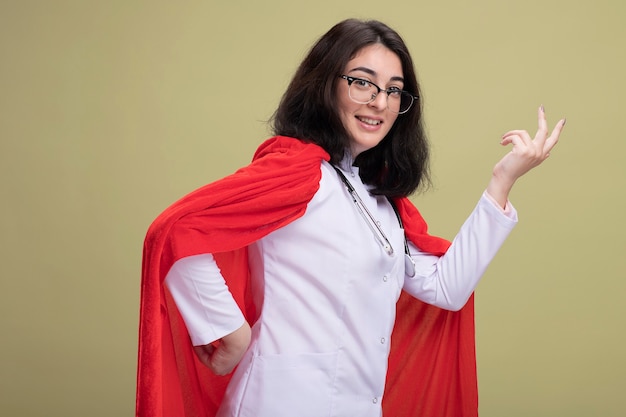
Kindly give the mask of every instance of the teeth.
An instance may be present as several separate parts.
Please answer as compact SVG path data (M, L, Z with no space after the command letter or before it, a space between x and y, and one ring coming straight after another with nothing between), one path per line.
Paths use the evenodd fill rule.
M367 118L358 117L359 120L367 124L374 125L379 125L381 122L378 120L371 119Z

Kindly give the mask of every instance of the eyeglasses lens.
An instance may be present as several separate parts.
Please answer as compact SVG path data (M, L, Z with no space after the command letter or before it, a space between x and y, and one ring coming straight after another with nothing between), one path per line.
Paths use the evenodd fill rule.
M370 83L358 80L356 80L349 85L349 94L352 100L361 104L366 104L372 102L378 94L378 91L377 87ZM400 114L404 113L409 110L413 102L413 97L409 94L403 91L396 91L388 92L380 91L387 95L387 106L390 111Z

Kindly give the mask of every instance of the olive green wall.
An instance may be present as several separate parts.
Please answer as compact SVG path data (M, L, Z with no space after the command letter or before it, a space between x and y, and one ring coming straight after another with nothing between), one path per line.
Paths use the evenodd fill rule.
M572 1L563 0L339 2L335 1L195 2L143 1L38 1L0 2L0 249L2 254L0 289L0 414L6 416L127 416L133 414L141 248L144 233L152 219L174 199L245 164L268 133L266 124L297 64L313 41L337 21L347 17L378 18L399 29L413 53L423 85L428 130L432 138L435 190L414 199L436 233L451 239L487 183L492 166L507 150L499 147L499 135L511 128L536 129L536 107L544 104L552 126L561 116L569 118L562 140L547 163L521 180L512 196L521 220L477 290L477 340L481 416L622 416L626 381L625 336L626 302L625 223L626 147L623 103L626 96L626 3L620 0Z

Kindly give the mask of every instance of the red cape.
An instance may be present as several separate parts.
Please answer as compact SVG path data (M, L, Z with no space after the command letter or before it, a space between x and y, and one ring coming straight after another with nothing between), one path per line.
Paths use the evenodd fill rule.
M287 137L275 137L262 144L256 152L252 163L223 179L205 186L184 197L165 210L149 228L144 244L141 293L136 411L137 417L214 417L231 376L216 376L197 360L184 323L171 297L162 284L167 272L177 259L203 253L213 253L233 295L251 325L258 318L249 294L246 246L303 215L309 202L318 189L321 176L320 163L329 160L328 154L318 146ZM393 333L383 408L385 416L396 417L439 416L477 416L477 383L475 357L473 295L461 311L452 312L433 307L403 293L397 305L397 318ZM450 242L427 234L427 226L420 214L407 197L395 200L404 224L407 237L422 250L439 256L447 250Z

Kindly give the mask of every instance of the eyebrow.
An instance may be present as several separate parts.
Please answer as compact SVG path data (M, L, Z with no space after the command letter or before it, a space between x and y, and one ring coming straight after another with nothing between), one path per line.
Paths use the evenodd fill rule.
M376 71L366 67L356 67L349 71L350 72L356 71L360 71L364 72L373 76L377 75ZM399 81L404 83L404 78L399 76L394 76L390 78L390 81Z

